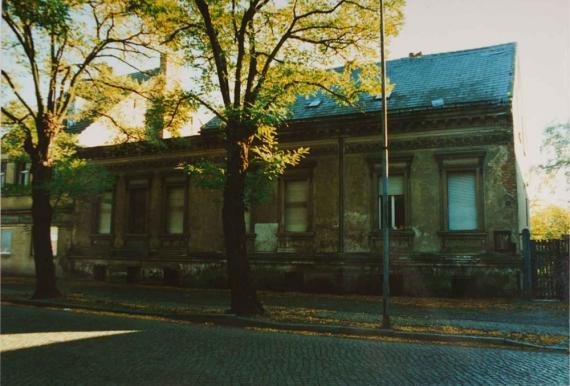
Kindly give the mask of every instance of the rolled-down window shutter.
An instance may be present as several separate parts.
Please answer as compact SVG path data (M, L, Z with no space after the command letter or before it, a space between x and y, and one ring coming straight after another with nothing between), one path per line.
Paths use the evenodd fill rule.
M388 195L404 195L404 181L403 176L389 176L388 181ZM379 194L382 195L383 193L383 186L382 177L378 177L379 189Z
M307 203L308 199L309 185L307 180L293 180L285 182L285 229L289 232L306 232L308 229L308 207Z
M448 173L448 210L449 230L477 230L476 183L475 172L463 172L461 173Z

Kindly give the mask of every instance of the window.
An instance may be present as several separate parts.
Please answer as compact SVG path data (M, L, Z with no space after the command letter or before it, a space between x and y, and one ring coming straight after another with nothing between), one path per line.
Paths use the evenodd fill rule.
M98 234L110 234L112 225L112 216L113 192L106 192L101 195L98 201L96 230Z
M132 234L145 234L147 231L148 186L148 180L133 180L129 182L128 199L128 232Z
M58 231L59 231L58 227L56 227L52 226L51 228L50 226L50 237L51 245L53 256L57 256L58 250Z
M284 230L287 232L307 232L309 228L309 179L286 179L284 182Z
M253 233L252 218L251 210L247 207L245 207L244 210L244 218L246 233Z
M476 177L475 172L450 172L447 176L448 213L448 228L450 231L461 230L476 230L478 226L476 195Z
M405 230L409 227L410 207L409 187L410 167L414 156L403 154L398 154L390 158L389 163L388 192L388 221L390 229L395 230ZM376 157L368 159L371 175L370 193L371 203L371 211L374 215L371 218L371 228L374 233L382 228L382 201L383 197L382 170L382 161Z
M400 175L396 175L394 176L390 176L388 180L389 183L388 188L388 220L390 228L399 230L404 229L406 224L405 217L406 217L405 210L406 205L404 191L404 176ZM383 186L382 177L378 176L378 223L380 229L382 226L382 214Z
M30 183L30 164L28 163L22 162L18 162L16 165L16 179L15 183L19 185L29 185Z
M166 188L166 233L171 234L182 234L184 230L185 196L185 188L181 186L171 186Z
M1 241L0 254L3 256L7 256L11 255L12 251L12 245L13 231L8 229L2 229L1 232Z
M482 231L484 222L483 219L482 190L481 186L482 176L482 168L484 156L484 152L472 152L474 153L448 154L436 155L440 165L442 194L442 203L441 207L443 212L442 219L444 231L456 232L467 231Z
M0 187L4 187L6 183L7 161L3 161L1 162L0 177Z

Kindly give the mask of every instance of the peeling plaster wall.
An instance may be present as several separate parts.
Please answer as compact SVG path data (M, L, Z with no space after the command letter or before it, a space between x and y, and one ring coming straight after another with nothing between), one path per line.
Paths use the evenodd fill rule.
M408 185L409 204L406 209L409 214L408 228L413 232L412 253L437 253L441 251L441 235L443 220L443 203L440 171L435 155L444 151L471 151L473 147L421 149L413 152L413 159L410 165ZM478 147L486 153L483 169L482 182L484 229L487 234L487 249L493 251L493 231L510 231L512 241L518 240L518 198L517 173L513 145L489 145ZM345 156L344 244L346 253L366 253L370 251L370 236L374 221L374 189L369 161L370 153L352 153ZM313 235L310 240L311 248L304 251L299 248L298 253L336 253L338 248L338 158L335 154L310 156L309 160L314 162L312 183L313 195L312 205ZM188 219L190 240L189 245L190 253L224 253L223 230L221 219L222 192L198 187L190 183L189 190ZM160 231L160 222L162 217L161 180L160 175L154 175L150 184L150 213L151 223L149 234L152 248L156 248ZM280 220L278 183L274 183L272 197L252 210L252 232L257 224L274 224L269 228L274 229ZM73 239L74 245L89 248L93 207L84 203L77 206ZM119 178L116 186L114 217L115 248L121 248L126 222L125 216L126 194L124 178ZM391 155L396 158L399 153L395 152Z
M222 195L221 191L201 188L194 183L190 183L189 193L188 214L188 218L190 238L190 252L209 252L222 253L224 250L222 221L221 215L222 211Z
M92 232L92 224L93 214L92 209L93 206L91 202L86 200L81 200L76 202L75 210L72 217L73 223L73 228L71 240L72 248L78 250L86 250L90 248L90 235Z
M518 214L516 168L516 164L513 145L495 145L487 147L486 164L484 170L485 179L484 184L485 218L485 228L488 232L488 243L491 247L494 241L493 236L493 231L511 231L511 241L518 241Z
M505 132L505 126L474 126L454 129L450 131L437 130L436 139L423 148L427 134L419 133L420 141L414 142L414 133L407 133L405 138L394 135L394 142L407 141L411 147L396 146L390 157L410 160L409 169L402 169L407 161L400 161L397 169L408 171L407 230L398 234L393 246L395 255L392 276L406 294L456 294L470 287L475 293L488 287L491 294L517 294L520 257L507 251L495 253L494 231L509 231L514 242L518 240L520 183L517 179L517 167L513 143L487 145L473 140L471 136L481 132ZM282 199L279 182L274 181L271 197L251 210L251 224L248 244L253 270L259 273L256 280L267 283L266 288L360 291L370 293L378 290L378 232L374 232L375 179L370 160L378 158L377 137L348 138L344 161L344 256L337 255L339 230L339 159L336 139L321 140L299 170L290 173L304 175L310 168L312 177L311 230L298 235L279 233ZM167 270L174 270L192 285L225 286L223 269L224 261L218 259L224 252L222 218L222 191L198 188L190 179L188 202L188 261L173 260L167 255L154 254L153 259L140 259L142 275L167 278ZM484 154L480 185L483 222L486 239L478 232L444 232L444 190L438 157L444 154ZM161 171L152 168L152 163L146 162L143 167L127 171L117 180L114 215L115 248L121 248L123 244L127 200L125 182L131 174L143 173L153 177L150 184L150 244L159 237L162 214ZM74 242L90 248L92 209L88 204L76 208ZM93 260L88 264L102 264L125 273L124 261L115 266L102 258ZM298 143L293 141L285 144L291 148ZM472 169L478 164L468 164L464 167ZM89 260L76 260L85 265ZM440 262L449 264L442 268ZM256 243L255 230L259 238Z
M32 228L31 224L20 224L8 225L2 225L2 230L12 231L12 250L10 255L4 256L1 257L2 274L14 274L33 275L35 272L34 260L31 251L31 241Z
M372 182L370 168L365 158L361 155L350 155L345 157L345 201L344 205L345 209L345 252L367 252L369 249L369 236L371 229L372 215L371 211L372 209L370 197L372 190Z
M441 243L437 232L441 230L442 221L441 216L440 179L440 175L438 166L434 156L435 150L419 150L414 153L414 158L410 166L409 192L411 196L410 203L410 225L414 235L413 246L414 244L414 251L421 252L433 252L439 250Z
M336 252L338 243L338 158L331 156L318 158L313 173L313 214L314 248L317 253Z

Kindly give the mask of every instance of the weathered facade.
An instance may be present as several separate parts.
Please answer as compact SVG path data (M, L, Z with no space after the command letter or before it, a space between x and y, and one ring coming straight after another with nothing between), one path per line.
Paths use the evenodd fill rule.
M516 72L514 43L490 47L389 61L387 74L395 87L388 100L390 161L389 216L391 223L391 285L395 294L426 295L518 295L522 262L519 237L520 229L527 227L525 188L516 163L525 139L514 115ZM377 292L381 289L382 233L379 225L381 152L379 119L380 99L371 95L362 96L360 106L339 106L321 94L310 99L298 98L291 110L291 119L279 131L280 144L285 148L310 147L310 155L273 185L269 199L246 213L250 244L248 251L257 283L263 288L359 292ZM175 167L182 161L223 160L224 150L220 132L212 123L196 136L166 140L162 149L135 144L88 148L84 154L109 168L118 176L115 189L102 197L76 204L73 220L73 234L70 250L60 262L66 270L86 272L102 279L125 275L130 280L152 278L198 286L226 286L221 215L221 192L203 188Z
M3 158L1 162L0 186L2 190L1 232L1 249L0 253L2 274L21 274L27 275L35 273L32 243L32 225L30 187L31 181L30 164L24 161L20 161ZM60 205L55 212L50 234L54 255L64 255L69 250L71 243L72 222L69 217L74 208L69 205ZM58 267L58 273L63 274L61 267Z

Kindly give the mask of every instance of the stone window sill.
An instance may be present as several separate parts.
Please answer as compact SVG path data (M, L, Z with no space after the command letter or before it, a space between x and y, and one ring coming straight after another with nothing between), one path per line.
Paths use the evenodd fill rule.
M308 232L279 232L278 235L279 238L313 238L314 236L314 232L310 231Z

